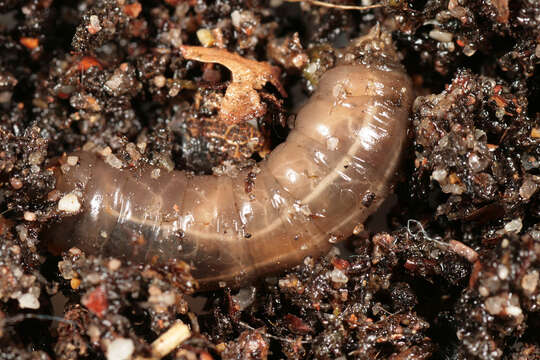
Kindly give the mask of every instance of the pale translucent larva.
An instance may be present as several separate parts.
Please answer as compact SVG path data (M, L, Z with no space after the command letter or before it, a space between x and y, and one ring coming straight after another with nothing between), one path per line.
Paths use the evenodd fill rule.
M193 265L193 273L204 289L219 285L238 286L253 278L298 264L307 256L319 256L328 250L332 243L350 237L354 228L374 212L389 192L405 141L408 115L413 97L410 80L397 60L391 44L386 43L393 56L383 56L386 62L340 65L327 71L320 79L317 90L297 115L295 127L284 142L254 168L243 172L236 177L218 176L192 176L182 171L162 172L158 179L151 175L152 169L121 170L113 168L91 153L78 152L79 163L64 172L57 170L57 189L65 194L72 192L78 196L83 208L77 215L67 216L44 233L52 245L61 249L76 246L90 253L116 256L140 262L165 261L175 257Z

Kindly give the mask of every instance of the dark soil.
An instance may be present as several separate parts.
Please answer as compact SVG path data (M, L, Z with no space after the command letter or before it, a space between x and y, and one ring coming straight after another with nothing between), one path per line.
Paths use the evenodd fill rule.
M178 319L189 325L193 335L168 356L172 359L466 359L540 359L540 2L532 0L384 0L382 7L362 12L282 1L116 0L0 0L0 359L115 359L118 348L133 358L150 356L152 342ZM299 103L315 89L318 77L338 60L340 45L366 32L377 23L391 32L417 93L410 118L409 142L390 212L376 214L389 217L385 232L370 232L370 226L322 259L306 259L304 264L239 290L229 289L193 296L197 285L185 264L138 265L105 256L88 256L76 248L55 257L40 240L40 232L59 218L56 209L59 196L50 166L58 156L82 148L134 167L147 163L167 170L185 169L198 173L219 172L261 159L284 138ZM281 67L281 82L291 96L285 99L271 84L259 91L266 111L255 119L258 129L246 123L227 125L218 120L220 105L231 76L227 68L185 59L177 49L181 44L198 45L202 43ZM332 4L359 4L355 1L333 0Z

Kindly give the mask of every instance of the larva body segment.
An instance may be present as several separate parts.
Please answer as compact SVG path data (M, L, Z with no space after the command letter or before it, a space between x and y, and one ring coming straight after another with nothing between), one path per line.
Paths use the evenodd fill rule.
M350 237L356 225L364 221L387 195L394 176L405 139L408 113L412 100L410 81L400 66L383 67L360 64L338 66L326 72L320 80L318 89L297 115L296 125L286 140L255 168L241 172L238 177L192 176L182 171L164 172L157 179L151 175L152 169L122 170L112 168L92 154L80 152L78 165L58 174L58 190L65 193L74 192L79 195L84 210L74 216L68 216L45 233L54 247L65 249L76 246L88 252L121 257L141 262L164 261L173 258L184 260L193 266L193 273L203 288L215 287L220 282L236 286L261 275L300 263L307 256L317 256L327 251L333 242Z

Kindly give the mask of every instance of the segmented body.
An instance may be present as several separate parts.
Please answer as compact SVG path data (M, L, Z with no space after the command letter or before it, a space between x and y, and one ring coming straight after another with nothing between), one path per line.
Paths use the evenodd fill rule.
M261 275L300 263L307 256L318 256L328 250L332 243L349 237L357 225L362 223L386 197L392 183L405 140L408 114L412 99L410 80L400 67L360 65L340 65L326 72L320 80L317 90L297 115L295 127L284 142L254 168L243 171L237 176L193 176L183 171L162 172L157 178L150 168L123 170L112 168L92 153L78 152L79 164L64 172L58 172L58 189L64 193L74 192L82 202L83 210L75 216L68 216L46 233L54 245L63 249L76 246L88 252L121 257L141 262L164 261L175 257L193 265L193 273L204 288L224 284L235 286Z

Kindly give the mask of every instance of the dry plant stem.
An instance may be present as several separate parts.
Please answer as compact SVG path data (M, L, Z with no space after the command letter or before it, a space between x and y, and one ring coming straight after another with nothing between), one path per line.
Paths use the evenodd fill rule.
M357 10L362 11L377 8L379 8L385 6L382 4L377 4L365 6L345 5L340 5L329 3L323 1L311 0L287 0L285 1L294 3L299 2L303 2L318 6L329 8L336 8L342 10Z
M228 87L221 105L219 116L223 120L229 123L238 123L262 116L266 111L266 107L261 101L258 91L268 82L272 83L284 98L288 95L279 81L280 75L280 69L265 62L260 62L244 58L238 55L222 49L193 46L181 46L180 50L183 56L187 59L199 61L207 63L218 63L228 68L232 74L232 82Z
M162 358L167 355L191 336L191 332L188 326L183 323L183 322L179 320L157 339L152 343L152 357L150 358L139 357L135 360L157 360Z

